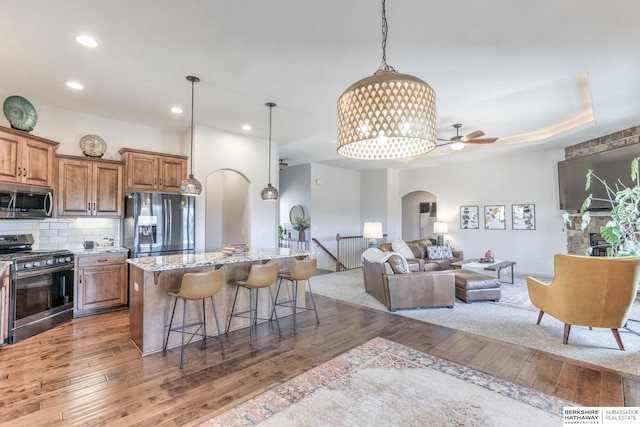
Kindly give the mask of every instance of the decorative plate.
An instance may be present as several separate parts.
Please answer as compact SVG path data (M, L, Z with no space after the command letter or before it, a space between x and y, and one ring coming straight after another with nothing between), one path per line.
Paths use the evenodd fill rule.
M89 157L95 157L100 158L105 153L106 149L106 142L100 137L96 135L90 134L82 137L80 141L80 147L85 155Z
M37 114L33 105L26 99L20 96L10 96L5 99L3 106L4 115L8 120L12 128L28 132L32 131L37 122Z

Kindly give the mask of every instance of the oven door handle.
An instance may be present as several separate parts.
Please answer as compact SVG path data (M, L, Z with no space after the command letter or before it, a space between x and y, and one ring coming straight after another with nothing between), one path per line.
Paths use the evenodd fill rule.
M52 273L63 271L73 271L73 264L67 264L62 266L33 270L26 270L28 271L23 270L17 272L17 279L24 278L39 276Z

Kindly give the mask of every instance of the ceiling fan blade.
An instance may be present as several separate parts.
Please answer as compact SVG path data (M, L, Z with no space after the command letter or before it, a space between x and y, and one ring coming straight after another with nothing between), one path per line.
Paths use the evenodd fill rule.
M465 141L466 143L473 144L490 144L495 142L498 138L484 138L482 139L474 139L469 141Z
M437 138L438 141L442 141L451 142L451 141L452 140L448 139Z
M478 130L471 133L470 133L462 138L462 141L466 142L476 138L480 137L484 135L484 132L482 131Z

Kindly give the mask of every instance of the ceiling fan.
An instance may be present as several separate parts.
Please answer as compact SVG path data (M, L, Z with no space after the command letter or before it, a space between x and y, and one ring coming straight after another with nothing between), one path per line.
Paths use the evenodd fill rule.
M452 150L462 150L467 143L472 144L490 144L495 142L499 138L479 138L484 136L484 132L479 130L470 133L465 136L459 136L459 130L462 125L461 123L457 123L452 126L456 129L456 135L450 139L444 139L438 138L439 141L446 141L446 144L440 144L437 146L451 145Z

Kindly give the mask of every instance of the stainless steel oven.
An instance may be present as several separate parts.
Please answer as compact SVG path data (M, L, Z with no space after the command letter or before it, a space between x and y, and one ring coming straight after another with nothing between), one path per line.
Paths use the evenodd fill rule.
M69 251L46 251L40 252L30 250L34 239L29 235L0 236L0 248L9 241L13 242L13 249L5 250L0 259L11 261L11 274L9 324L9 343L15 343L73 319L74 293L74 278L73 274L74 262L73 254Z

